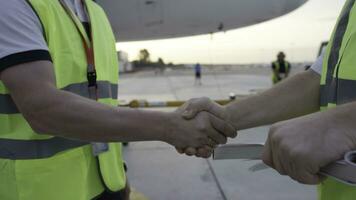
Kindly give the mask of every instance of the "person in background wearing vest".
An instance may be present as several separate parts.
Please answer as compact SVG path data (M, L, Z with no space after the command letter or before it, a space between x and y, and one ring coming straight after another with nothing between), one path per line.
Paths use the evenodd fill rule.
M285 60L285 56L284 52L279 52L277 56L277 60L276 61L272 63L272 73L273 71L272 78L273 84L276 84L289 76L290 71L291 67L290 63Z
M216 116L204 111L192 120L184 119L186 105L173 112L159 112L117 107L118 75L117 53L115 46L115 39L108 20L103 10L93 0L57 0L53 1L43 0L0 0L0 155L0 200L125 200L129 199L129 187L125 174L120 142L141 141L163 141L179 149L185 149L188 154L206 158L210 156L213 148L217 145L226 143L228 137L236 137L236 128L227 122L224 115ZM221 106L214 104L214 109L221 110Z
M194 68L195 72L195 85L198 84L198 85L202 85L201 77L202 75L201 71L201 67L200 63L197 63Z
M267 91L245 99L233 102L223 108L224 112L216 112L212 102L205 99L197 99L189 101L187 109L189 114L185 116L187 119L192 118L201 111L207 111L220 116L226 116L229 122L240 130L266 125L273 124L270 129L268 138L265 144L263 159L265 163L276 170L282 175L286 175L299 182L305 184L318 185L319 200L356 200L356 188L330 178L326 178L318 174L321 168L344 158L345 153L356 150L356 36L356 7L355 0L347 0L336 25L327 49L308 70L289 78ZM184 149L180 149L180 153L184 153ZM189 149L190 153L194 150Z

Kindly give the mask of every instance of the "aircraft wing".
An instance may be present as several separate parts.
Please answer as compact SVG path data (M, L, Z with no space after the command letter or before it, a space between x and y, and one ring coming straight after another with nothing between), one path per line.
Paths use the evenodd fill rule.
M308 0L96 0L104 9L107 13L118 41L129 41L157 39L188 36L230 30L255 24L281 16L294 10L303 4Z

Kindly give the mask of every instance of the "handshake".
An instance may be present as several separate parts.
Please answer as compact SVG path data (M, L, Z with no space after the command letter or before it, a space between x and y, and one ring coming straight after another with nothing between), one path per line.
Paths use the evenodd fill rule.
M207 98L199 98L197 99L191 99L182 106L172 113L170 118L167 132L165 141L175 147L179 153L188 155L189 156L193 156L205 158L209 158L213 152L213 149L220 144L226 144L228 137L233 138L237 137L237 128L233 126L229 120L230 118L228 113L224 107L214 102Z

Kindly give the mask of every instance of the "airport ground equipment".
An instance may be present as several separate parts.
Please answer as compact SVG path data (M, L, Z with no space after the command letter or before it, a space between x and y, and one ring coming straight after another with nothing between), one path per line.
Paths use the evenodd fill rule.
M319 174L332 178L340 182L356 187L356 151L352 151L345 154L344 159L330 164L326 167L322 168ZM264 144L232 144L230 145L224 145L220 146L214 150L213 159L216 160L241 159L246 160L261 160L264 147ZM261 164L255 165L255 171L263 170L268 168L267 165Z
M157 101L137 100L133 100L127 103L125 102L119 104L119 107L142 108L171 108L178 107L184 104L187 101ZM225 105L236 99L246 97L246 95L236 95L230 94L230 99L215 100L215 102L221 105Z
M119 105L121 107L140 108L167 108L178 107L184 104L186 102L184 101L156 101L138 100L133 100L128 103L124 103ZM220 105L224 105L230 102L232 100L217 100L216 102L220 104Z

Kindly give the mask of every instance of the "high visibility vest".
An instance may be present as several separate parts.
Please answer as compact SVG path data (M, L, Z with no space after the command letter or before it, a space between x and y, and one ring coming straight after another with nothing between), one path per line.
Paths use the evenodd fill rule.
M280 81L276 75L276 73L279 74L280 66L280 65L279 61L275 61L274 63L273 61L273 65L276 67L272 70L274 70L274 73L272 75L272 80L274 84L279 82ZM286 72L289 72L290 67L289 63L285 61L284 64Z
M324 58L321 80L321 92L320 103L322 111L339 105L356 101L356 11L355 0L348 0L344 7L341 15L335 28ZM319 200L352 200L356 199L356 187L352 187L336 181L330 178L329 178L319 186Z
M93 155L92 146L86 142L76 141L64 138L54 137L50 135L40 135L35 132L31 128L12 100L7 88L0 81L0 200L86 200L94 198L106 190L115 192L125 188L126 180L123 163L120 143L109 143L109 150L101 154L97 157ZM87 61L82 39L80 34L70 17L58 0L28 0L29 4L38 15L43 25L44 33L53 63L56 79L56 85L59 89L85 97L89 97L87 74ZM103 10L94 2L90 0L85 0L91 22L92 32L92 41L94 49L98 88L97 93L99 102L113 106L117 106L118 63L115 45L115 39L108 20ZM90 113L80 113L85 115Z

